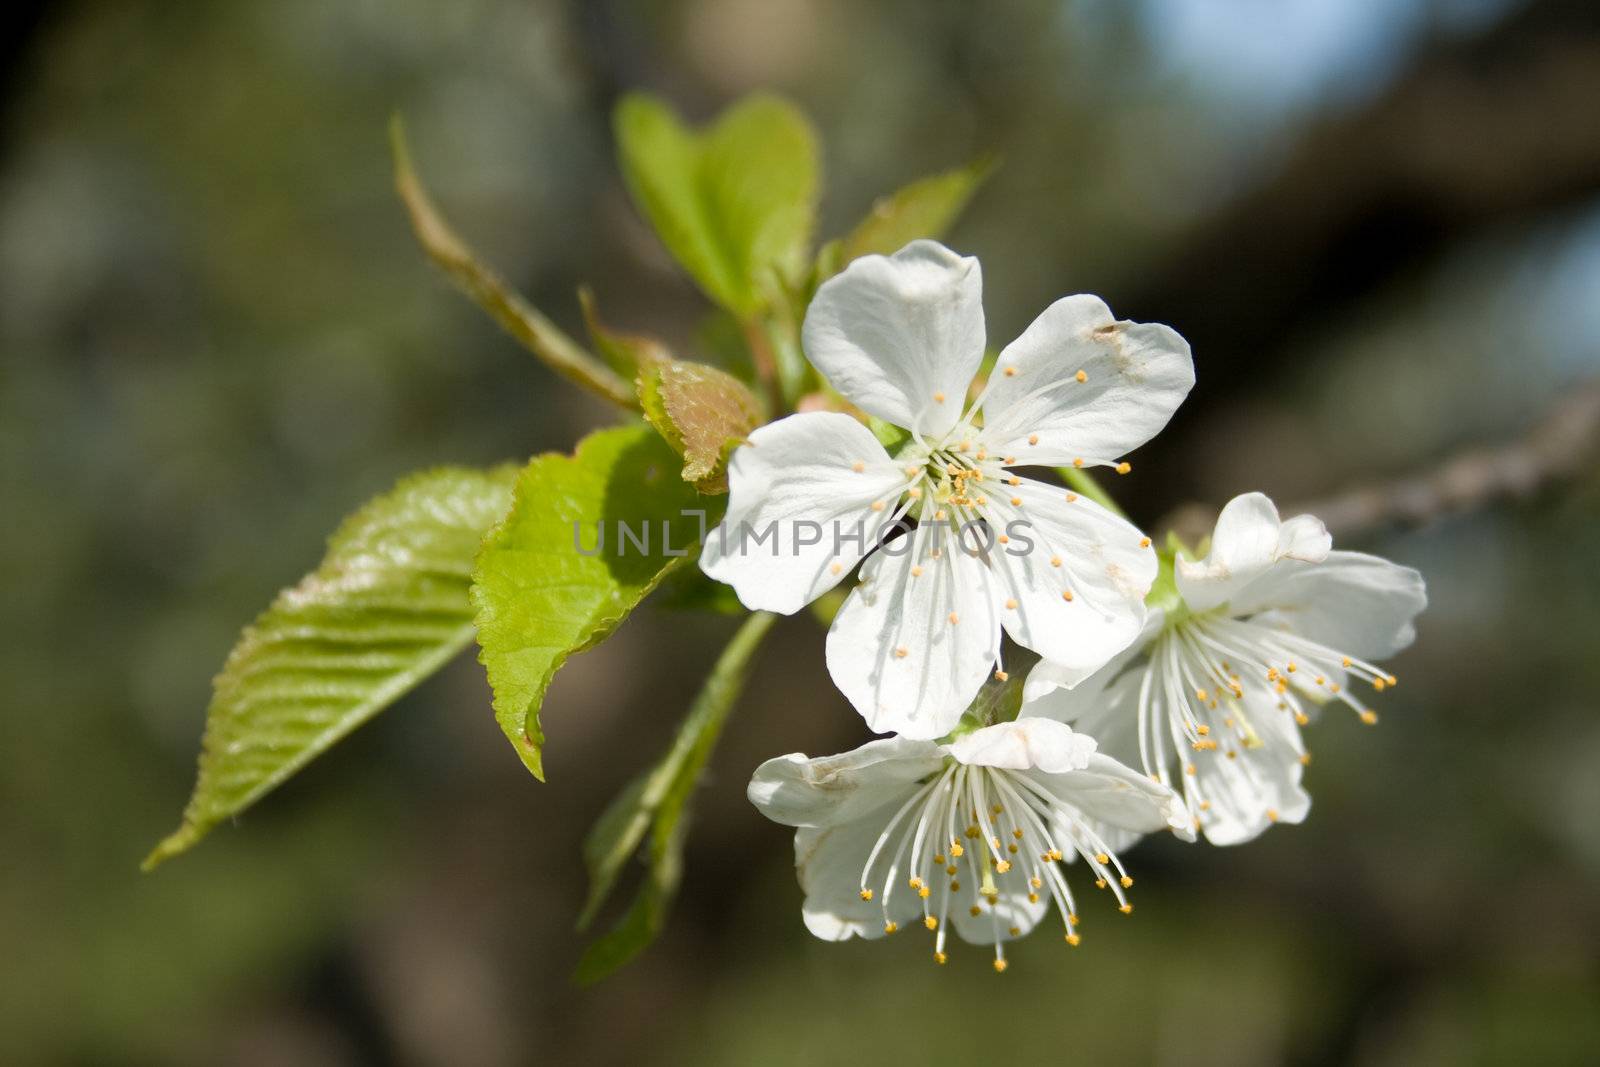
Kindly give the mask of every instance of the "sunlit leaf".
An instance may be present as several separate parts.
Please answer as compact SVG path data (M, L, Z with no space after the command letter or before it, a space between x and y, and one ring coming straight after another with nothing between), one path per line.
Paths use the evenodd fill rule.
M689 129L668 104L649 96L635 93L624 98L613 117L621 170L632 197L671 253L711 299L743 317L758 311L778 279L801 274L814 222L819 170L815 135L807 119L789 103L766 95L751 96L730 109L704 130Z
M859 256L871 254L890 255L911 241L920 238L941 238L960 215L972 197L996 167L995 158L985 157L963 167L921 179L877 201L866 218L849 234L828 250L832 263L824 265L823 274L831 274Z
M485 534L510 508L514 466L491 471L445 468L414 475L359 510L332 537L323 563L298 585L281 593L271 608L245 630L214 684L195 788L179 829L159 844L145 861L146 869L189 848L219 822L237 814L441 666L473 638L473 617L468 591L473 561Z
M689 799L730 713L744 687L755 652L777 616L757 612L748 618L719 658L686 717L670 750L650 772L631 783L612 803L586 839L584 853L591 885L578 926L585 928L607 898L628 858L635 853L649 832L645 877L633 904L613 929L590 945L579 964L576 978L583 985L598 981L633 958L657 936L664 923L680 877Z
M647 425L639 424L590 433L571 456L550 453L534 458L517 477L511 511L487 538L473 573L472 601L476 605L480 654L493 690L496 719L530 771L543 780L540 705L555 673L569 655L593 646L612 632L670 570L695 559L703 523L713 525L720 515L706 512L708 502L678 476L681 460Z

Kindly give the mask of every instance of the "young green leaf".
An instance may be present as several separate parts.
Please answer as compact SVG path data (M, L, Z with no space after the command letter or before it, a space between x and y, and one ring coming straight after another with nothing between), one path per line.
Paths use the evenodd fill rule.
M692 487L676 476L682 461L651 428L641 423L592 433L580 442L575 455L548 454L535 457L517 477L511 511L486 539L473 572L472 601L476 607L480 656L493 688L496 719L531 773L543 780L540 707L552 677L568 656L604 640L672 568L693 561L703 529L718 521Z
M192 846L216 824L240 812L437 669L472 639L473 621L468 589L473 561L485 533L510 508L514 466L488 472L447 467L410 476L351 516L334 535L320 567L283 594L244 632L214 684L195 787L178 830L161 842L144 862L146 870Z
M681 726L671 748L656 767L630 785L613 801L585 841L584 854L591 886L578 925L586 929L607 897L628 858L637 851L647 831L651 833L645 878L633 905L613 929L590 945L580 961L576 977L581 984L592 984L626 963L651 942L662 928L679 879L689 797L746 682L755 652L778 616L759 612L748 617L719 658Z
M857 257L870 254L891 254L916 238L940 238L960 215L972 197L998 164L993 157L984 157L963 167L921 179L876 202L868 215L852 232L830 248L821 269L824 276L834 273Z
M627 381L597 359L513 290L466 246L440 215L414 169L398 115L391 122L391 139L397 189L408 211L416 236L429 256L473 302L492 316L499 325L556 373L574 383L626 408L634 408L636 401Z
M639 398L646 418L685 460L681 478L694 484L701 493L713 495L727 492L726 460L729 453L762 419L759 402L739 380L712 366L686 361L670 361L642 368L638 380Z
M801 274L815 216L819 166L814 131L803 115L789 103L766 95L747 97L702 131L690 130L666 103L644 94L625 96L613 115L620 167L632 198L670 251L710 298L745 319L761 309L773 279Z

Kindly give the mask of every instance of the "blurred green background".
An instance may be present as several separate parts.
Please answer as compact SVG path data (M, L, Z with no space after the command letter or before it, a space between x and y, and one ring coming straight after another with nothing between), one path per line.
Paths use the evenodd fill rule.
M560 674L546 706L548 785L532 782L494 726L481 673L467 656L187 857L142 877L137 860L176 820L189 788L211 678L243 623L313 564L340 516L408 470L439 462L487 463L569 445L607 413L538 366L428 268L392 195L384 123L403 111L419 165L457 228L546 311L576 329L575 285L592 282L609 320L690 344L704 305L630 209L612 163L607 112L621 91L649 87L699 118L757 86L789 93L816 119L826 151L825 235L841 232L893 186L994 149L1006 162L949 240L984 261L991 340L1004 343L1059 294L1098 291L1120 315L1171 322L1194 343L1200 386L1118 489L1140 521L1258 487L1290 506L1519 434L1600 368L1600 6L1556 0L1083 0L1069 3L399 0L181 4L70 0L11 9L0 130L0 697L0 1062L218 1064L809 1063L850 1061L1458 1064L1592 1062L1600 1042L1600 481L1594 464L1517 502L1342 540L1421 568L1433 599L1376 731L1334 716L1313 732L1312 819L1229 851L1154 840L1133 851L1138 913L1090 909L1077 953L1044 936L1021 944L1002 979L972 950L936 969L920 940L827 946L804 934L787 833L754 813L743 787L757 761L783 751L833 752L864 740L861 724L824 678L818 629L803 616L777 630L699 794L684 893L667 934L638 964L590 992L572 988L581 836L611 794L662 748L732 621L647 610Z

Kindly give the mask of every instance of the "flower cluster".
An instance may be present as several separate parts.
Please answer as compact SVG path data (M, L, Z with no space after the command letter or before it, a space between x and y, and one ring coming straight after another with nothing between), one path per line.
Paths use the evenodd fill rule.
M827 635L827 665L834 682L874 732L895 734L835 757L779 756L757 770L748 795L769 818L793 827L806 926L820 938L877 937L918 921L933 934L935 960L945 963L947 931L994 948L994 968L1005 969L1004 947L1055 910L1066 944L1080 943L1078 908L1062 866L1079 860L1127 913L1130 878L1117 855L1145 834L1163 829L1220 845L1248 841L1274 822L1300 822L1310 805L1300 779L1308 756L1299 731L1324 706L1342 701L1367 723L1377 717L1356 695L1362 683L1379 692L1397 681L1375 662L1405 647L1426 598L1417 572L1368 555L1334 550L1323 524L1308 515L1284 521L1263 494L1241 495L1224 507L1203 558L1177 544L1159 546L1119 514L1072 488L1018 473L1021 469L1131 468L1124 457L1163 429L1195 381L1188 344L1168 326L1117 320L1096 296L1075 295L1056 301L998 355L979 385L986 345L979 262L921 240L891 256L862 256L819 288L802 327L806 354L848 410L807 410L755 430L730 459L730 507L701 556L705 573L732 586L746 607L793 614L860 570ZM1010 721L977 698L990 678L1006 683L1003 637L1038 655Z

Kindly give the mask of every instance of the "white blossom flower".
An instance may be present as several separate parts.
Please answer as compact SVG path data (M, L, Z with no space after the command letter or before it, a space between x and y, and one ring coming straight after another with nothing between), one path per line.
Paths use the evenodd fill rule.
M1374 662L1398 652L1414 639L1413 618L1427 605L1423 580L1417 571L1362 553L1331 550L1331 539L1320 521L1308 515L1281 522L1273 502L1258 492L1235 497L1221 512L1205 560L1175 559L1175 584L1162 607L1153 609L1141 639L1080 685L1076 673L1042 661L1027 678L1024 712L1074 722L1113 752L1168 784L1179 778L1195 827L1216 845L1250 841L1274 822L1300 822L1311 801L1301 784L1302 768L1310 759L1299 732L1318 708L1333 701L1345 704L1369 725L1378 718L1351 690L1359 682L1382 692L1397 680Z
M1194 382L1188 344L1167 326L1116 321L1099 298L1080 294L1056 301L1002 352L982 394L970 405L963 403L986 348L979 264L932 241L915 241L891 257L863 256L820 288L806 316L802 338L809 358L835 388L860 410L911 432L893 458L862 422L841 413L800 413L755 430L730 460L730 504L723 524L709 539L700 563L709 576L731 584L746 607L792 614L835 585L875 547L878 532L894 521L919 522L917 534L897 552L877 551L835 621L826 645L830 675L873 730L929 740L949 732L1000 659L1001 633L1059 663L1090 672L1137 637L1158 563L1149 541L1131 524L1078 494L1012 473L1013 466L1112 466L1126 473L1123 457L1163 427Z
M966 942L994 946L995 970L1005 969L1004 944L1029 932L1055 906L1067 944L1080 944L1078 908L1061 865L1081 856L1101 887L1110 890L1124 914L1132 910L1125 891L1133 884L1099 827L1137 835L1166 827L1192 839L1182 801L1170 789L1096 751L1095 741L1052 719L1022 719L974 730L947 744L896 738L876 740L842 755L812 759L797 753L769 760L757 770L748 789L750 799L769 819L798 828L795 840L796 868L805 897L802 914L809 931L821 939L878 938L909 924L918 922L934 935L934 958L944 964L950 927Z

